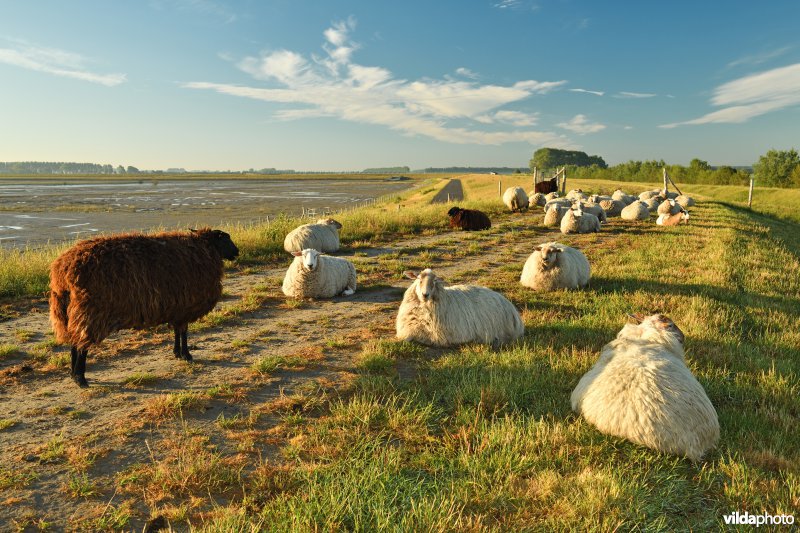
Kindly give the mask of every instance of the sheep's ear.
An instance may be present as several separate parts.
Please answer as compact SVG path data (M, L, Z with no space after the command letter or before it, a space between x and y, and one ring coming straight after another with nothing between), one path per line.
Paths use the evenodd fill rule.
M418 273L415 272L410 270L408 270L403 273L403 274L406 278L411 279L417 279L418 277Z
M296 257L302 256L302 252L301 252L293 251L295 252L290 252L291 254L292 255Z

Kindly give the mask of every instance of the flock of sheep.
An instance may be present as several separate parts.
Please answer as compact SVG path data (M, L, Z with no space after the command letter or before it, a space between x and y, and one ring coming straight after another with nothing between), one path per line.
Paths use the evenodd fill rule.
M83 240L57 258L51 266L50 318L58 342L71 344L71 377L82 387L88 386L85 376L87 350L117 330L170 324L175 331L174 357L191 360L186 337L189 323L212 311L222 294L223 259L232 260L239 254L228 233L205 229L191 232L170 232L151 235L127 234ZM626 324L615 340L603 347L599 361L581 380L572 394L572 408L600 430L664 452L699 460L716 442L720 433L716 413L704 391L684 363L683 334L668 317L631 315L637 324ZM472 285L448 285L430 269L405 272L413 281L405 292L396 319L396 338L441 348L474 342L496 347L521 339L525 329L518 310L505 296L488 288ZM283 248L295 257L285 275L282 288L286 296L297 298L327 298L352 295L356 289L356 267L345 258L326 255L339 249L339 223L332 219L321 219L315 223L301 225L286 236ZM546 225L555 218L563 233L597 231L606 218L631 211L633 219L648 217L652 208L660 213L659 220L688 219L685 208L693 204L691 198L668 198L650 190L635 199L617 190L611 197L587 196L577 189L561 199L535 192L530 200L546 209ZM538 291L583 288L590 282L590 264L583 252L554 242L538 245L523 266L520 284ZM488 216L481 212L453 207L449 212L451 227L480 231L492 227ZM513 211L526 209L531 203L521 188L510 188L504 196L504 203Z

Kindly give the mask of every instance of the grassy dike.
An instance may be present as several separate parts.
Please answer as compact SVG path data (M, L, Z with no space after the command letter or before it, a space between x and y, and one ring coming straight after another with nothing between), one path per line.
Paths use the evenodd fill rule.
M515 531L606 530L702 530L724 528L723 515L733 512L796 514L800 504L800 320L800 234L798 226L707 199L693 209L697 223L672 229L637 223L608 226L602 235L557 236L561 242L581 247L589 256L593 269L590 288L579 293L535 294L517 284L521 264L513 264L477 281L505 293L522 311L527 331L523 341L494 353L481 345L438 351L387 339L368 342L358 358L360 373L353 388L295 426L282 452L284 459L269 467L268 481L247 488L248 498L219 508L198 530L403 530L426 531L465 530ZM570 411L568 396L582 374L595 362L600 348L615 336L629 311L664 312L674 319L687 335L687 363L707 391L720 416L721 438L718 447L699 463L659 454L616 438L604 436ZM468 201L496 205L497 183L479 176L463 178ZM587 183L584 190L616 185Z

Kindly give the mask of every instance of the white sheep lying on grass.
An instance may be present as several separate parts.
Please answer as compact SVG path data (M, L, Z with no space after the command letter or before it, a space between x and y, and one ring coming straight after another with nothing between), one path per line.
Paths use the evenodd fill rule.
M523 211L523 209L527 210L529 206L529 198L522 187L510 187L503 193L503 203L513 212Z
M587 200L588 196L580 189L572 189L566 194L565 198L575 201L576 200Z
M531 191L528 196L529 196L529 206L535 206L543 207L546 205L547 201L544 194Z
M607 216L605 210L599 204L592 202L581 202L581 208L585 213L589 213L594 215L598 218L601 223L607 222Z
M625 220L647 220L650 216L650 212L646 203L637 199L621 211L621 218Z
M349 296L356 291L356 271L354 265L346 259L324 255L313 249L305 249L301 252L293 252L295 259L289 267L284 278L282 289L285 295L296 298L331 298L338 295Z
M519 339L524 333L524 327L518 311L510 301L500 294L487 288L473 285L459 285L447 286L430 268L419 273L408 271L404 274L414 281L405 292L396 321L397 338L432 346L444 347L473 342L497 346Z
M704 390L687 367L684 360L684 334L670 319L662 314L647 317L631 316L639 323L626 325L619 333L616 339L603 347L599 360L581 379L571 395L571 408L603 433L627 439L631 441L663 452L687 457L694 461L700 460L704 453L715 445L719 437L719 426L716 412Z
M545 195L545 199L549 202L550 201L556 199L560 197L560 194L557 192L552 192Z
M575 289L584 287L588 284L590 277L590 265L586 257L581 251L559 243L552 242L537 246L524 265L520 279L522 285L538 291L550 291L558 289Z
M316 223L302 225L296 228L286 235L284 242L284 249L289 253L298 252L308 248L317 250L321 252L333 252L338 251L340 246L339 231L342 227L340 223L331 218L326 219L319 219Z
M669 216L679 213L685 209L673 199L667 199L659 205L656 211L660 215L665 214Z
M547 227L558 227L567 211L571 209L570 205L565 205L554 203L548 207L543 220L543 225Z
M626 206L623 201L615 200L601 200L597 203L605 210L607 217L615 217L620 216L622 211Z
M675 198L676 203L678 203L681 207L686 208L695 206L695 201L692 197L685 195L680 195Z
M612 195L612 200L617 200L622 202L626 205L629 205L634 202L638 198L635 196L626 194L625 192L620 189L616 189Z
M599 219L595 215L583 211L579 201L575 205L564 214L560 224L560 229L563 234L574 233L582 233L599 232L601 228Z

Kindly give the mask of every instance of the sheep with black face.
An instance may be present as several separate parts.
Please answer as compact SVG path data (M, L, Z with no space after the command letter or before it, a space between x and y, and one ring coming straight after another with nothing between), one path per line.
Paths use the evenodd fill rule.
M80 387L88 386L85 376L86 359L89 348L100 343L112 333L122 329L144 329L167 323L174 328L174 357L192 361L187 339L188 325L211 311L222 295L223 260L234 260L240 252L227 233L207 228L190 232L166 232L150 235L132 233L91 239L80 242L60 255L50 266L50 320L58 342L71 344L71 376Z

